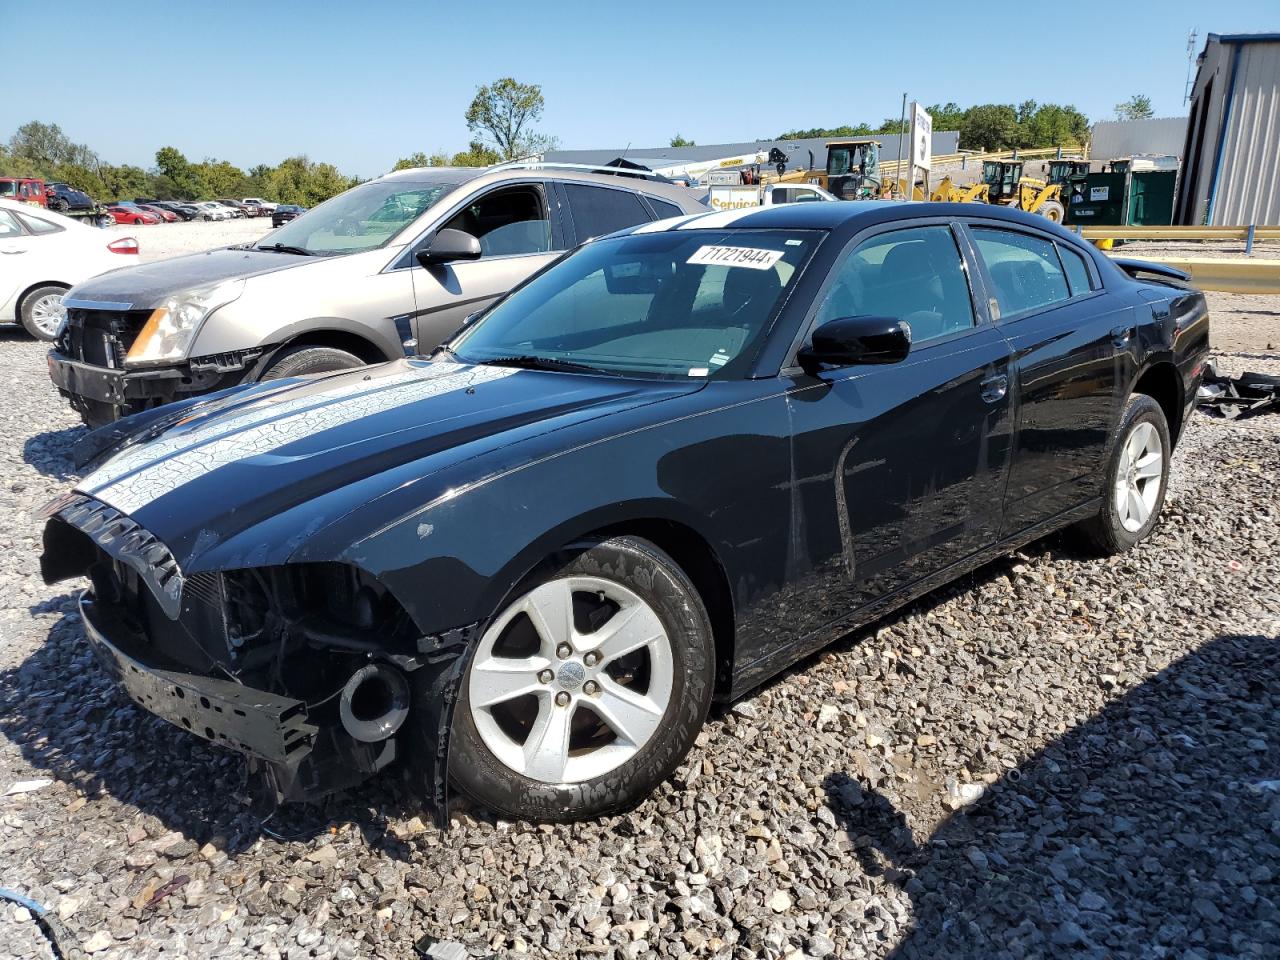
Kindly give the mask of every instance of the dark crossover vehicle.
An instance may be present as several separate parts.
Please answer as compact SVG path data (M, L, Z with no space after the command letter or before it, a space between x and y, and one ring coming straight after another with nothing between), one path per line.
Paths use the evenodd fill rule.
M72 187L68 184L63 182L53 182L48 185L46 192L48 208L55 211L62 212L74 210L92 210L95 206L94 201L85 193Z
M278 227L295 219L307 210L306 208L298 205L286 204L279 204L271 214L272 222L272 227Z
M689 752L713 698L732 699L828 641L997 556L1068 524L1103 551L1124 551L1151 532L1163 504L1170 455L1194 400L1209 342L1205 299L1167 267L1111 260L1043 218L983 205L851 202L798 204L656 222L586 244L516 288L431 354L358 370L253 385L143 413L89 439L98 469L47 509L42 570L47 583L87 574L81 608L89 641L135 702L196 734L246 752L283 799L314 796L398 763L438 813L450 782L504 815L563 820L619 811L643 799Z

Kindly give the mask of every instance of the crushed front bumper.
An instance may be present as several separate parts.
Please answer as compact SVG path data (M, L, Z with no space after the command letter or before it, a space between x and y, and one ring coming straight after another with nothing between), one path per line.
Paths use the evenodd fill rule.
M157 663L146 651L147 643L141 631L95 599L91 591L84 592L79 603L87 637L99 661L137 705L176 726L216 744L238 750L258 762L278 801L309 801L361 782L396 758L395 740L374 744L356 742L333 724L313 722L305 702L221 679L174 669L172 664Z

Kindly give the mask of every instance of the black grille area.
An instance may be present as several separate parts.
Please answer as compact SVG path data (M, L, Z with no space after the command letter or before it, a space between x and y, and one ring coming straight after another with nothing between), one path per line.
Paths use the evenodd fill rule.
M123 366L125 357L150 315L151 311L113 311L82 309L69 309L66 330L58 346L63 354L74 360L102 367L118 368Z

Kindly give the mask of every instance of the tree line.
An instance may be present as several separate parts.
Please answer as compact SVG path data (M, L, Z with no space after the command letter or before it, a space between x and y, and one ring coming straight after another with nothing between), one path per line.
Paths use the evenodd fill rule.
M980 104L962 108L955 102L927 106L935 131L958 131L960 148L969 150L1028 149L1063 145L1081 146L1089 139L1089 122L1087 117L1072 105L1040 104L1032 99L1016 104ZM837 127L785 131L777 139L856 137L907 133L901 117L885 119L878 127L865 123Z
M128 164L105 163L88 145L74 142L56 125L33 120L19 127L6 143L0 144L0 175L39 178L49 182L65 182L99 200L143 197L170 200L191 200L253 196L279 202L312 206L359 183L358 178L344 175L331 164L313 162L303 155L288 158L274 166L259 164L246 171L225 160L209 159L194 163L172 146L163 147L155 154L155 165L148 169Z

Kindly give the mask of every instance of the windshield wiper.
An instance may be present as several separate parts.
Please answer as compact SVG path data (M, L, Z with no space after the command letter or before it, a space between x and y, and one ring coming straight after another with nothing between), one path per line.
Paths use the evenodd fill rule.
M260 245L256 248L259 250L307 256L311 256L315 255L312 251L296 246L275 243L270 245Z
M623 376L619 373L572 361L535 355L515 355L511 356L475 361L475 365L501 366L554 371L564 371L583 372L611 376Z

